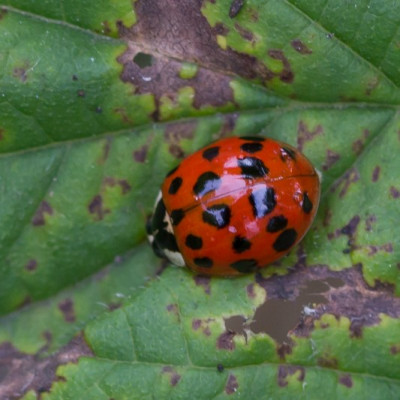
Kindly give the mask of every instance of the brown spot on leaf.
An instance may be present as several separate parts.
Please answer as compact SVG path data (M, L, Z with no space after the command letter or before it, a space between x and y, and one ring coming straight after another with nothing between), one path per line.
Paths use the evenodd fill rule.
M393 246L391 242L380 245L368 245L364 247L368 249L368 251L367 255L369 256L373 256L374 255L378 252L383 251L387 253L392 253L393 251Z
M140 162L141 163L145 162L147 156L148 148L148 144L144 145L139 149L133 152L133 157L136 162Z
M304 367L299 366L285 365L280 365L278 369L278 373L277 377L278 381L278 385L281 387L284 387L288 385L288 381L287 379L289 375L294 375L298 370L299 372L299 376L298 374L297 380L301 382L304 381L305 375L305 371Z
M360 179L360 175L358 171L355 167L354 167L350 169L343 175L331 186L330 191L333 192L339 187L341 186L341 189L339 193L339 197L344 197L347 193L351 184L355 183Z
M280 80L283 82L288 83L292 83L294 79L294 74L292 70L291 71L291 66L288 59L287 58L284 54L282 50L274 49L272 49L268 51L268 55L273 59L281 61L283 66L282 70L279 75Z
M244 4L244 0L232 0L229 11L229 17L232 18L236 17L242 8Z
M234 129L239 115L237 113L233 113L231 114L227 114L223 116L223 124L220 131L218 135L219 138L230 136Z
M220 349L232 351L235 347L235 344L233 340L235 333L233 332L224 332L218 337L217 342L217 348Z
M353 142L352 147L353 151L358 155L361 153L364 148L366 141L370 133L369 130L364 130L363 133L362 137Z
M353 384L352 378L350 374L344 374L339 377L339 383L349 388L350 388L354 385Z
M0 8L0 21L2 20L7 13L8 12L7 9L3 8Z
M294 342L282 342L284 343L280 344L279 345L277 348L277 353L281 360L283 360L287 357L285 356L292 353L293 343Z
M372 231L373 227L373 225L376 221L376 216L374 215L369 215L366 219L366 221L365 226L366 224L365 230L369 232Z
M103 143L102 153L97 162L101 165L105 163L107 160L110 152L112 141L113 140L111 137L107 137L105 140L104 145Z
M84 90L82 89L78 90L77 93L78 97L82 97L82 98L86 96L86 94Z
M234 28L235 26L235 30L239 33L242 38L248 41L252 42L254 39L254 35L251 31L244 28L241 25L237 23L235 23Z
M196 319L192 321L192 326L193 330L197 330L201 327L202 323L203 322L199 319Z
M111 302L110 301L107 305L109 311L112 311L118 309L122 306L122 303Z
M217 22L213 28L212 27L212 32L217 35L219 35L226 36L229 32L229 30L227 26L219 22L218 23Z
M294 39L293 41L292 39L291 45L293 48L295 50L301 54L305 55L312 54L312 51L299 39Z
M128 114L126 109L122 107L118 107L113 110L115 113L116 114L120 116L122 120L125 124L133 124L134 121L132 120Z
M318 125L312 130L309 129L304 121L300 121L298 125L298 130L297 147L302 153L304 146L305 142L311 141L314 137L323 133L323 129L321 125Z
M376 166L373 171L372 176L372 182L377 182L379 179L380 171L380 167L378 166Z
M78 76L74 74L73 76L72 74L72 80L74 81L78 81Z
M75 322L76 318L74 309L74 305L73 301L69 298L66 298L58 304L58 307L63 314L64 320L67 322Z
M127 194L131 189L131 185L124 179L119 179L119 180L112 177L105 177L103 181L104 185L113 187L118 185L121 188L122 194L123 195Z
M390 353L393 355L399 354L400 352L400 344L396 345L394 345L390 347Z
M96 215L96 216L98 220L102 220L106 214L110 213L110 209L103 209L103 203L102 196L100 195L96 195L92 200L89 205L88 208L90 213Z
M27 78L27 71L29 67L28 63L25 63L24 66L14 68L13 72L13 76L18 79L22 82L26 82Z
M225 388L225 390L226 394L230 395L235 393L239 387L236 376L234 374L230 374L227 381Z
M211 289L210 284L211 278L208 276L199 275L195 275L194 278L194 279L196 286L202 286L204 290L205 293L209 295L211 293Z
M317 364L322 367L329 368L337 369L338 365L338 361L336 358L332 357L324 356L325 357L321 357L317 360Z
M400 198L400 191L396 188L393 186L391 186L390 189L390 194L392 198L396 199Z
M33 271L34 270L37 268L37 264L38 264L36 260L34 259L30 259L25 266L25 269L29 271Z
M167 311L170 312L174 313L175 315L178 311L178 309L177 304L173 303L175 304L168 304L166 307Z
M170 382L171 386L176 386L179 382L181 378L181 376L177 373L173 367L169 366L165 366L162 370L163 373L171 375L170 376Z
M40 226L45 225L45 214L49 215L53 215L53 210L50 204L46 201L42 201L39 206L35 214L32 219L32 224L35 226Z
M322 224L325 227L329 226L329 225L331 221L332 215L333 215L331 209L327 208L325 211L324 218Z
M340 154L337 153L329 149L327 149L326 153L326 157L325 161L322 166L322 169L325 171L332 167L340 158Z
M246 288L247 292L247 296L250 298L254 299L256 295L255 296L254 288L254 284L252 283L248 285L247 286Z
M56 353L48 357L44 357L40 355L45 349L47 345L36 355L29 354L18 351L11 343L5 342L0 345L0 370L5 372L1 377L0 394L0 399L13 399L22 398L27 392L32 391L37 393L40 399L40 393L48 392L53 383L59 379L56 375L56 371L60 365L71 363L76 363L80 357L93 355L82 336L77 336L70 343L63 347Z

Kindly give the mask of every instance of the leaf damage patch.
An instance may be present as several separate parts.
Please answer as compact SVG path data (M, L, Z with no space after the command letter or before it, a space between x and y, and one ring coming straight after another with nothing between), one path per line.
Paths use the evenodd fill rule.
M227 381L225 388L225 390L226 394L230 395L235 393L238 390L239 386L236 376L234 374L230 374Z
M35 391L40 399L41 393L50 391L53 382L65 380L65 378L56 376L56 371L59 366L68 363L76 363L80 357L86 356L91 357L93 354L87 345L82 336L77 336L68 344L62 348L56 353L48 357L42 357L41 354L46 349L47 345L36 354L33 355L21 352L14 347L11 343L5 342L0 345L0 369L7 372L2 377L2 381L0 387L0 399L9 399L20 398L29 391Z
M35 226L41 226L45 225L45 214L49 215L53 215L53 209L50 204L46 201L42 201L39 206L35 214L32 219L32 224Z
M267 301L257 309L253 320L266 320L270 317L268 326L274 325L274 321L272 321L268 303L275 302L279 299L284 299L281 306L288 302L292 303L291 308L296 311L292 329L288 329L286 334L290 333L302 337L308 337L314 328L314 321L318 320L325 314L330 314L338 317L347 317L350 321L350 327L349 336L356 338L362 336L363 327L379 324L380 320L380 314L385 314L393 318L400 318L400 298L394 296L392 285L380 285L373 287L368 286L363 278L361 264L341 271L330 271L327 266L304 266L284 276L285 291L280 282L283 278L275 275L266 279L260 275L255 276L257 283L265 289L267 294ZM269 328L256 329L256 325L250 324L250 329L257 332L264 332L271 334ZM290 352L290 349L280 349L281 353ZM328 358L321 363L331 363L332 360Z
M306 373L305 368L300 366L284 365L280 365L278 369L277 380L279 387L284 387L288 385L288 377L296 374L297 376L297 380L300 382L304 381Z

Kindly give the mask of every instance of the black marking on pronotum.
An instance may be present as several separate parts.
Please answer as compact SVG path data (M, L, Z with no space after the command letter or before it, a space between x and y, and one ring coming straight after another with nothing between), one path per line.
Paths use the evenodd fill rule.
M247 153L255 153L261 151L263 147L263 144L259 142L251 142L249 143L245 143L240 146L241 150L242 150Z
M186 246L194 250L197 250L202 248L203 244L202 238L191 234L188 234L185 241Z
M172 181L169 187L168 193L171 194L176 194L181 186L183 182L183 179L180 177L175 177Z
M202 215L203 221L219 229L226 227L229 224L231 216L231 211L228 205L222 204L218 204L209 207L204 211Z
M242 174L245 178L254 178L265 177L269 172L268 168L264 165L263 161L255 157L246 157L242 159L238 159L238 166L241 168Z
M253 259L243 259L231 264L230 266L234 269L241 273L247 273L254 272L257 268L257 261Z
M283 229L287 226L288 221L284 215L280 215L278 216L272 217L269 221L267 227L267 232L274 233L279 231Z
M261 188L254 190L249 197L250 204L252 205L254 216L258 218L261 218L273 211L276 205L275 192L273 188L261 187Z
M199 267L206 268L210 268L213 266L213 262L210 258L206 257L201 257L203 258L194 258L194 263Z
M196 183L193 188L194 193L198 196L203 196L208 193L217 189L218 189L221 184L221 180L219 176L213 172L211 170L200 175Z
M286 160L288 157L295 161L296 157L296 153L295 150L291 149L287 147L282 147L281 150L281 157L283 161L287 161Z
M313 204L309 198L307 192L304 192L302 205L302 209L305 213L309 214L312 210L313 206Z
M203 151L202 156L204 158L208 160L208 161L212 161L214 158L218 156L219 152L219 147L217 146L213 146L215 147L211 147Z
M175 237L172 233L168 232L165 230L159 230L155 236L155 241L157 244L161 249L166 249L175 252L179 252Z
M232 243L232 247L235 253L241 253L251 248L251 242L247 239L244 237L240 236L236 236L233 241Z
M287 229L281 233L273 244L273 248L278 252L280 252L288 250L295 242L297 237L297 233L295 229L291 228Z
M151 222L151 229L153 232L157 230L164 229L167 225L167 224L164 220L166 212L166 209L163 201L162 198L157 202Z
M177 166L168 172L166 176L167 177L171 176L175 171L176 173L177 168L178 170L179 165Z
M179 224L184 217L185 214L183 209L174 209L176 210L172 210L170 217L171 217L172 223L175 226Z
M241 136L240 139L250 141L265 141L265 138L254 136Z

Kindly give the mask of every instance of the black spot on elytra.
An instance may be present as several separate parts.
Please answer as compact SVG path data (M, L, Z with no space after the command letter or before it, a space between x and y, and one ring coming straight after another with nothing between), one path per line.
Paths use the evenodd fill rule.
M208 193L217 189L218 189L221 184L221 180L219 176L213 172L211 170L200 175L196 183L193 188L194 193L198 196L203 196Z
M202 248L203 244L202 238L191 234L189 234L186 238L185 242L186 246L194 250L197 250Z
M161 249L166 249L175 252L179 252L176 241L175 236L171 233L163 229L164 230L159 230L155 236L155 241Z
M194 262L198 267L205 268L211 268L213 264L213 262L210 258L206 257L202 257L204 258L194 258Z
M284 215L280 215L278 216L272 217L269 221L267 227L267 232L274 233L279 231L283 229L287 226L288 221Z
M265 177L269 172L268 168L264 165L263 161L257 158L253 157L246 157L242 159L238 159L238 166L241 168L242 174L245 178L254 178Z
M237 253L241 253L251 248L251 243L248 239L244 238L246 237L236 236L233 241L232 246L233 250Z
M254 136L243 136L239 138L245 140L250 141L265 141L265 138Z
M218 204L209 207L204 211L202 215L203 221L209 224L218 228L219 229L223 228L229 224L231 216L231 211L228 205L222 204Z
M290 158L293 160L297 159L296 158L296 152L292 149L286 147L282 147L281 150L281 158L284 162L285 161L289 158Z
M182 209L174 209L176 210L172 210L170 217L171 217L172 223L175 226L179 224L184 217L184 210Z
M169 187L168 193L171 194L176 194L181 186L183 182L183 180L181 177L177 177L173 179Z
M212 161L214 158L218 156L219 152L219 147L217 146L206 149L206 150L203 151L202 157L208 160L208 161Z
M287 250L295 243L297 236L297 231L292 228L288 229L287 229L280 234L276 240L273 245L273 248L278 252L286 251Z
M231 264L231 267L241 273L247 273L254 272L257 268L257 261L253 259L243 259Z
M255 153L262 150L263 146L263 144L259 142L251 142L249 143L245 143L240 146L241 150L242 150L248 153Z
M313 205L311 201L308 196L308 195L306 191L303 196L302 209L305 213L309 214L311 211L313 207Z
M268 214L272 212L276 205L275 192L273 188L263 187L253 191L249 198L250 204L252 205L254 216L257 218L261 218Z
M175 171L176 173L176 169L177 170L179 166L178 166L174 168L167 173L166 177L167 177L171 176Z

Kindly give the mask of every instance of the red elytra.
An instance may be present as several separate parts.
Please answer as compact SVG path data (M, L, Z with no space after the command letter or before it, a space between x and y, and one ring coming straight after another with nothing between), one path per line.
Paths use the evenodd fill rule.
M302 239L314 219L318 206L320 194L320 184L318 174L308 159L290 145L272 139L255 137L231 137L214 142L183 160L179 166L168 174L162 186L162 198L149 229L150 238L157 253L180 265L184 264L191 269L202 274L228 276L252 272L280 258ZM166 210L166 218L160 218L160 209Z

